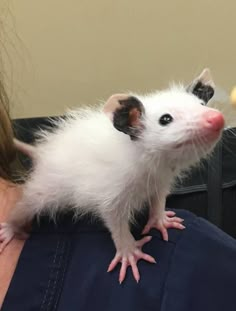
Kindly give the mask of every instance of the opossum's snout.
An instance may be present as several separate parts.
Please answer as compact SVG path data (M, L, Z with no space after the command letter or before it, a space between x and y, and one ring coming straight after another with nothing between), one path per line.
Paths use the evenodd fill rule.
M201 112L195 117L194 121L191 120L189 124L190 125L188 129L185 133L186 137L183 142L177 144L176 147L177 149L181 147L192 147L192 145L198 146L199 145L206 145L206 150L216 143L220 137L225 124L225 121L222 113L216 110L210 108Z
M222 113L216 110L209 110L203 113L199 126L200 124L202 134L207 138L205 139L211 139L217 138L223 129L224 127L225 121L223 116Z
M204 115L203 124L205 127L206 128L212 131L220 131L224 126L224 119L223 114L217 111L207 111Z

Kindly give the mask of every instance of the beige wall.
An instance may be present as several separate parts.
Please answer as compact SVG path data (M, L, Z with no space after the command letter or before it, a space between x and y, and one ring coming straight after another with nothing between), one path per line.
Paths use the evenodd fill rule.
M106 99L111 93L129 90L143 92L166 86L171 80L182 80L187 81L200 72L204 66L210 67L217 83L228 92L236 82L236 0L162 0L112 0L39 0L11 0L9 6L11 14L7 16L7 30L9 37L6 47L10 55L11 64L7 63L7 69L10 74L9 83L11 87L11 96L14 101L13 110L14 116L28 116L51 115L63 113L64 109L82 104L92 104L101 99ZM16 37L15 31L20 38Z

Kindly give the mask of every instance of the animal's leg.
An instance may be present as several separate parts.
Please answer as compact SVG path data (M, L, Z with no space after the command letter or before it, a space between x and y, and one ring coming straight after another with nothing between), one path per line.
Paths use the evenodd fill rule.
M116 267L118 263L121 263L121 267L119 275L119 282L121 283L125 280L126 273L128 266L131 266L132 271L134 278L138 283L140 279L140 274L137 266L137 262L142 259L151 263L156 263L155 259L151 256L143 252L142 248L145 244L151 240L151 236L147 236L138 241L136 241L130 232L128 221L128 217L121 217L117 215L106 215L106 223L111 232L112 236L116 249L116 253L108 268L108 272L112 271Z
M159 230L161 232L162 236L165 241L168 241L168 233L167 229L172 228L183 230L185 227L182 223L184 220L176 216L174 212L172 211L165 211L165 205L166 201L165 196L164 196L157 199L153 200L151 206L150 205L149 217L148 221L142 232L143 234L147 234L150 230L151 228L155 228Z
M0 254L4 249L10 242L15 236L25 239L28 235L25 231L25 227L31 222L35 214L35 211L33 207L37 204L37 200L35 200L35 204L34 205L30 203L27 201L27 197L24 197L23 199L19 201L11 212L8 221L4 223L0 223Z
M0 254L3 251L6 246L13 238L15 234L14 230L11 225L12 224L4 223L0 223Z

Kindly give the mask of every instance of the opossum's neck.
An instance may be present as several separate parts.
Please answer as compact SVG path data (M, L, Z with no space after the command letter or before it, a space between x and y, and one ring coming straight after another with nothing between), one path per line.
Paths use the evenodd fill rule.
M169 189L174 181L176 176L179 174L179 170L177 169L172 161L169 161L168 157L161 155L152 155L143 153L139 158L136 163L136 170L140 172L139 178L146 182L146 184L150 186L150 185L154 184L157 188L162 189Z
M150 154L144 151L140 156L138 159L138 161L137 165L139 165L145 169L145 170L149 170L156 171L160 173L165 173L172 176L175 174L177 168L176 161L172 159L173 158L168 155L168 153L164 154L160 153L153 154L155 153Z

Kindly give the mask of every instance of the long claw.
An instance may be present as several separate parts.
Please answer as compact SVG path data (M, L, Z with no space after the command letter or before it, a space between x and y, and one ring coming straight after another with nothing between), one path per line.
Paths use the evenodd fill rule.
M144 244L148 243L152 238L152 236L145 236L145 237L138 241L136 243L139 248L142 248Z
M168 241L168 232L166 228L164 227L163 227L159 229L161 231L162 235L164 241Z
M166 211L160 219L159 217L152 212L151 216L148 221L142 233L145 234L152 228L156 228L157 229L161 232L163 239L163 240L168 241L168 234L167 229L172 228L178 229L181 230L185 229L185 226L181 223L185 220L181 218L176 216L175 212L171 211Z
M134 257L131 257L130 260L130 264L132 269L133 275L137 283L139 282L140 278L139 270L138 269L137 264Z
M177 217L169 217L168 220L168 222L179 222L180 223L184 222L184 219Z
M120 256L115 256L115 257L110 264L108 268L107 272L111 272L116 266L119 262L120 262L121 258Z
M167 228L173 228L180 229L181 230L187 228L185 226L178 222L173 222L175 221L171 222L167 222L165 226Z
M151 263L156 263L156 259L155 261L154 257L150 256L151 255L145 254L143 252L142 259Z
M119 278L119 283L121 284L124 280L125 278L128 265L127 260L123 260L122 262Z
M155 259L151 256L145 253L143 253L141 249L142 249L143 245L150 241L152 237L150 236L146 236L141 239L142 240L136 241L135 241L133 245L130 246L130 249L126 247L124 247L124 251L120 250L119 250L110 264L107 271L109 272L113 270L117 265L117 264L121 262L121 267L119 275L119 283L121 284L124 280L125 279L128 266L131 266L132 271L134 278L138 283L140 279L140 274L137 266L137 262L141 259L142 259L151 263L156 263Z
M172 211L167 211L165 212L167 216L172 217L176 215L176 213Z

